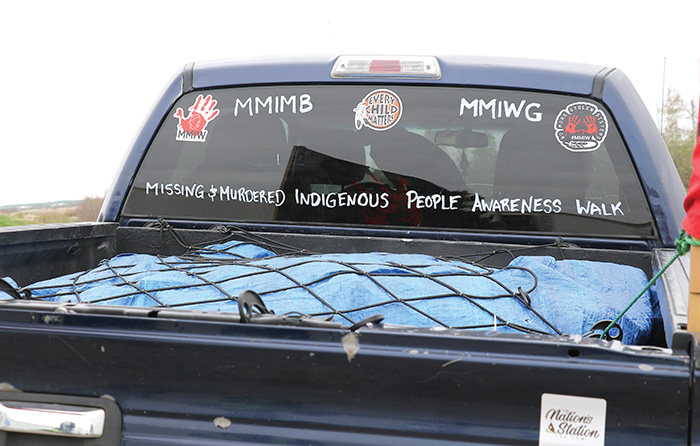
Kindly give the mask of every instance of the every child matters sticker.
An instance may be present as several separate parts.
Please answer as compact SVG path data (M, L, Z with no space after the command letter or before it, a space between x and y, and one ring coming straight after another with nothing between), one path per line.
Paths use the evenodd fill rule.
M403 107L399 96L391 90L383 89L379 89L373 91L364 97L362 101L352 110L355 112L355 126L358 131L365 126L374 130L381 131L387 130L397 124L401 117L403 111Z
M194 104L188 108L189 113L186 118L182 109L178 107L173 117L180 119L177 128L176 140L180 141L195 142L205 142L208 131L205 129L208 123L216 117L220 111L216 109L217 101L210 95L204 96L198 95Z
M556 138L563 147L570 151L579 152L593 151L599 148L606 138L608 127L608 122L606 116L595 104L587 102L577 102L568 105L566 108L560 111L554 123L554 127Z

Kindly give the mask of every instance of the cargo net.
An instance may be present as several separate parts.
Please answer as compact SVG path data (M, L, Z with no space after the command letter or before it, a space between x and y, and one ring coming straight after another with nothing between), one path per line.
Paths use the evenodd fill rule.
M517 256L505 267L485 267L482 262L494 252L475 260L462 257L435 257L418 254L368 253L346 254L317 254L270 242L230 240L199 247L188 245L180 239L188 252L179 256L123 254L104 261L94 269L34 284L20 291L33 297L51 301L224 312L238 312L238 296L250 289L259 295L267 309L276 314L300 314L331 319L352 325L381 314L385 324L467 330L484 329L546 334L587 334L596 322L614 317L626 302L619 289L621 271L610 271L611 264L601 264L600 268L594 268L596 262L559 261L547 256ZM636 324L636 318L649 318L646 314L625 316ZM608 279L599 275L604 272L618 276ZM546 285L537 278L547 278Z

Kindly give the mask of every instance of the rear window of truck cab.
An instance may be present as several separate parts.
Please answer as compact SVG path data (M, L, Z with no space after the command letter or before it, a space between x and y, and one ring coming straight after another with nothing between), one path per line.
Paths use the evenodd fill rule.
M474 88L383 85L318 85L250 87L199 91L182 96L162 124L137 173L122 213L128 217L157 218L250 223L302 223L307 225L408 228L445 231L480 231L653 238L652 218L632 162L611 116L603 105L588 98L526 91Z

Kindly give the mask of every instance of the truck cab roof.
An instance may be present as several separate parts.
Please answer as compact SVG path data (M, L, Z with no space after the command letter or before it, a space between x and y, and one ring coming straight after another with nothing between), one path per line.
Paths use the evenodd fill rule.
M510 87L563 92L585 95L591 94L595 78L611 73L615 69L594 65L544 60L479 56L441 56L436 58L440 66L441 75L439 79L408 76L401 77L388 75L380 76L391 83L414 83L419 82L477 86ZM192 75L192 88L222 87L234 84L239 85L320 82L355 82L377 83L378 75L335 78L330 75L338 56L305 56L296 57L232 59L188 64L184 71ZM403 56L373 56L381 60L399 60ZM372 56L359 56L369 60Z

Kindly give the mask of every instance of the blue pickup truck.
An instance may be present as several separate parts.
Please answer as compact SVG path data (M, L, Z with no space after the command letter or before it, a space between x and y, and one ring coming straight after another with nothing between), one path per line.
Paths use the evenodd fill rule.
M340 56L188 64L171 79L138 133L105 200L98 222L2 228L0 241L0 445L316 445L700 445L700 409L695 408L698 340L687 328L688 261L681 256L650 289L646 283L675 256L685 193L659 132L626 75L614 68L545 61L477 57Z

